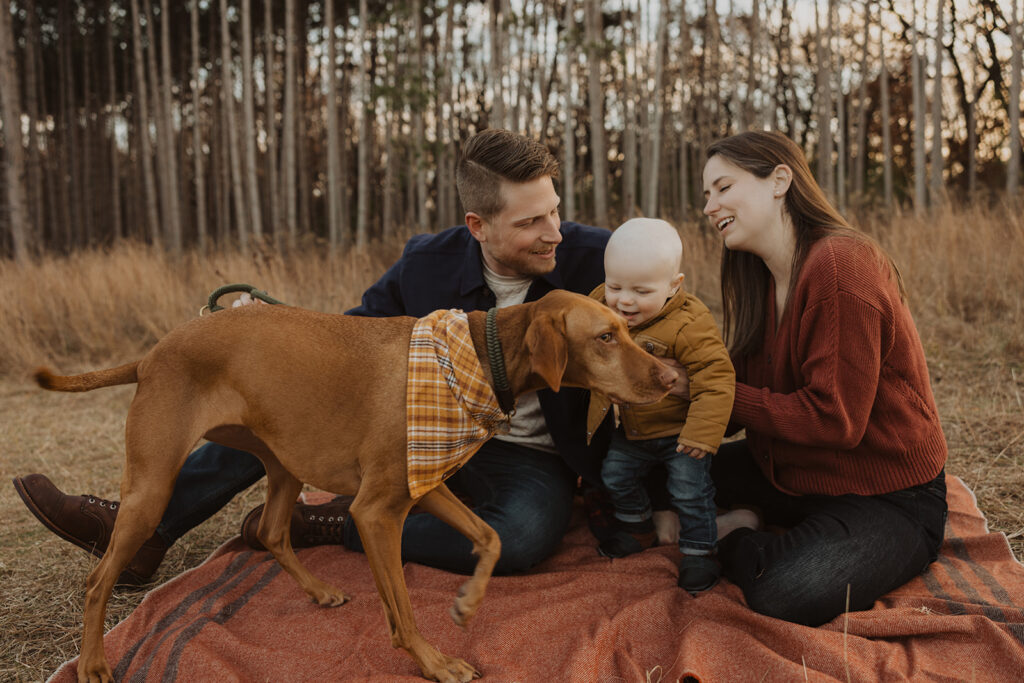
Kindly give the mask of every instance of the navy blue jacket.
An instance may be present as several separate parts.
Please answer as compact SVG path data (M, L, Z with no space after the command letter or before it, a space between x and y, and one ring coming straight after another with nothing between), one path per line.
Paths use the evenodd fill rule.
M434 234L416 235L409 240L401 257L362 297L361 305L349 310L347 314L380 317L405 315L421 318L434 310L456 308L466 311L487 310L495 305L495 296L486 285L483 275L481 247L465 225ZM609 433L607 429L595 435L589 447L586 442L587 392L581 389L564 388L558 393L542 389L538 394L548 428L557 449L567 464L576 472L594 484L600 484L600 463L606 451ZM603 251L611 233L607 230L564 221L561 225L562 241L556 248L556 265L553 271L536 278L528 290L526 301L534 301L555 289L564 289L586 295L604 280Z

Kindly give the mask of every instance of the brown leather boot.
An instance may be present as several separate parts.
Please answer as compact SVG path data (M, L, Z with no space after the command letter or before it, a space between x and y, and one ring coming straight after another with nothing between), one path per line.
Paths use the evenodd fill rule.
M72 496L63 493L43 474L31 474L24 477L14 477L13 484L24 503L40 522L56 535L99 557L106 551L116 518L119 505L116 501L110 501L90 495ZM118 584L137 585L147 583L155 573L169 546L156 532L142 546L119 577Z
M344 526L354 496L338 496L329 502L317 505L297 503L293 507L290 525L290 538L293 549L323 545L343 545ZM262 503L250 511L242 521L240 534L244 542L250 547L257 550L267 550L258 537L258 526L264 507Z

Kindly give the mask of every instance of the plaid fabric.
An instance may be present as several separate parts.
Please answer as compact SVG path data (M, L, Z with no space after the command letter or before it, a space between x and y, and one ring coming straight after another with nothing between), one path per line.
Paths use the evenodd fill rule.
M407 477L410 496L415 499L425 494L461 467L493 433L507 429L507 420L502 412L477 356L470 335L467 316L460 309L437 311L417 321L412 333L409 354L407 388Z

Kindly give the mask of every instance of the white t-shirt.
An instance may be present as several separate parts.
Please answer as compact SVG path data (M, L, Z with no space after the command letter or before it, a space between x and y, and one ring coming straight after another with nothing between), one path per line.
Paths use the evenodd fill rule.
M529 392L518 397L516 401L516 411L511 420L511 428L509 434L497 434L494 438L525 445L540 450L557 453L555 446L547 427L536 392ZM495 295L497 308L523 303L533 279L498 275L484 264L483 271L485 282Z

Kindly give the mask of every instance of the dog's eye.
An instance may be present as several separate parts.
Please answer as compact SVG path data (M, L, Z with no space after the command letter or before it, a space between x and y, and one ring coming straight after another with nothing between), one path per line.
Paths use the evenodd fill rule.
M605 332L599 336L600 341L606 343L610 343L613 338L613 334L610 332Z

